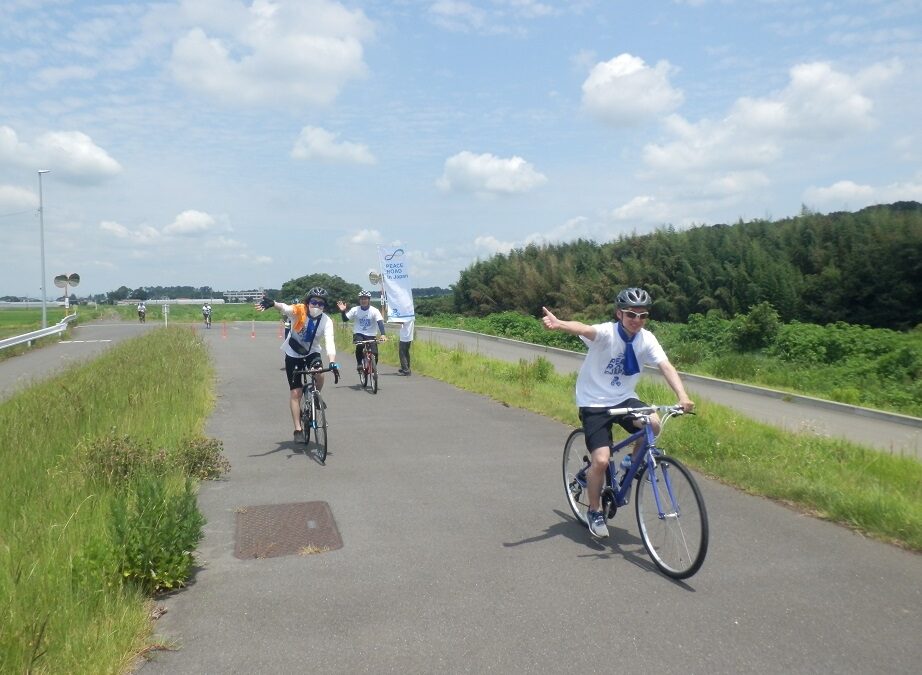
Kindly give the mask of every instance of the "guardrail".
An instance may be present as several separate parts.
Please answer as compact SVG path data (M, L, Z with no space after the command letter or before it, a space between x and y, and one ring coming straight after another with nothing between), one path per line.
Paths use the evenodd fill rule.
M52 326L25 334L0 340L0 350L20 344L27 343L31 346L32 342L41 338L46 337L64 332L67 328L69 323L77 318L77 314L75 313L66 316L58 323Z

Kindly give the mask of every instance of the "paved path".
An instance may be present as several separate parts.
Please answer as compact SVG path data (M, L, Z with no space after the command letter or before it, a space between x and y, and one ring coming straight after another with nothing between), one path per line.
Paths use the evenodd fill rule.
M561 446L569 430L563 425L421 377L401 378L385 365L378 396L358 390L353 372L338 386L327 386L332 445L326 467L317 465L292 444L276 337L264 329L251 339L247 329L209 335L219 374L219 400L208 431L222 439L234 468L226 481L203 484L199 501L209 520L200 553L204 563L192 586L164 601L169 611L158 621L158 633L182 646L177 652L158 652L142 673L347 673L518 672L541 673L620 671L676 673L818 673L917 672L922 650L922 558L704 479L702 485L711 518L712 544L702 571L685 583L673 583L656 572L643 549L631 510L618 514L607 542L595 543L567 512L559 473ZM245 506L313 501L329 502L344 543L341 549L320 554L241 561L233 557L236 511Z
M156 652L140 673L541 673L621 671L675 673L917 673L922 654L922 558L708 480L699 479L710 513L712 545L702 570L686 583L674 583L657 573L643 549L630 508L615 517L610 540L597 544L568 514L559 473L561 446L569 430L563 425L418 376L402 378L384 365L380 395L357 390L355 374L326 389L331 427L331 453L326 466L318 466L292 444L276 326L258 326L253 338L248 326L207 332L218 372L219 398L207 432L222 439L234 468L225 481L203 483L199 502L209 521L198 554L203 565L188 588L161 601L169 611L155 625L160 638L176 641L179 650ZM314 555L242 560L233 557L236 512L245 506L328 501L345 545L340 549ZM47 347L40 363L55 364L55 350L74 346Z

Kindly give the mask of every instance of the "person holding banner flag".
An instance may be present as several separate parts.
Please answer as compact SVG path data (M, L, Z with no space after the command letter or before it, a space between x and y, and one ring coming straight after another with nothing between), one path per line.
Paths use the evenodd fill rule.
M341 300L337 301L337 306L345 323L353 319L355 326L353 341L357 343L355 353L358 373L362 373L362 362L364 346L361 341L375 338L379 331L382 341L386 340L384 319L379 310L371 305L371 293L365 289L358 294L359 305L348 310L345 302ZM376 364L378 359L378 351L376 342L369 345Z
M415 318L415 312L406 251L401 247L378 247L379 261L381 269L380 279L382 284L382 297L387 299L387 322L402 322Z

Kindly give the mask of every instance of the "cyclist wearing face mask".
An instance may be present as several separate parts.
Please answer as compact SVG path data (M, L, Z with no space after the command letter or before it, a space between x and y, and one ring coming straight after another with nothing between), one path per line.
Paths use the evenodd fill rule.
M301 378L295 371L323 366L318 344L322 336L330 365L335 364L336 353L333 322L324 311L327 305L327 291L319 286L309 290L303 302L290 305L273 301L266 296L255 306L259 312L274 307L291 321L291 329L287 339L283 342L281 348L285 355L285 368L290 390L289 404L294 426L294 442L304 442L305 438L300 419L300 401L303 392ZM325 377L321 374L317 378L317 388L322 389Z

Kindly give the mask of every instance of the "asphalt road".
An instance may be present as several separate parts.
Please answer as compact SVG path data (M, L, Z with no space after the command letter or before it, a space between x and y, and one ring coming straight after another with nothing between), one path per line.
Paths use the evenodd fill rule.
M922 654L922 558L698 476L710 515L711 546L702 570L687 582L673 582L657 573L642 547L631 508L612 520L612 537L595 543L568 513L560 473L561 449L568 427L422 377L401 378L385 365L378 396L357 389L357 376L347 369L344 381L324 390L329 406L331 453L325 467L315 463L293 444L275 325L259 325L253 338L247 325L206 332L218 371L218 401L206 432L221 439L234 468L225 481L203 483L198 501L209 521L198 553L202 564L189 588L160 601L168 611L155 626L160 639L176 643L176 651L156 651L141 673L349 673L516 672L541 673L621 671L675 673L917 673ZM328 502L343 540L343 548L313 555L241 560L233 557L236 513L249 506L315 501ZM75 349L64 345L41 350L52 363L55 349ZM346 349L338 360L350 364Z

